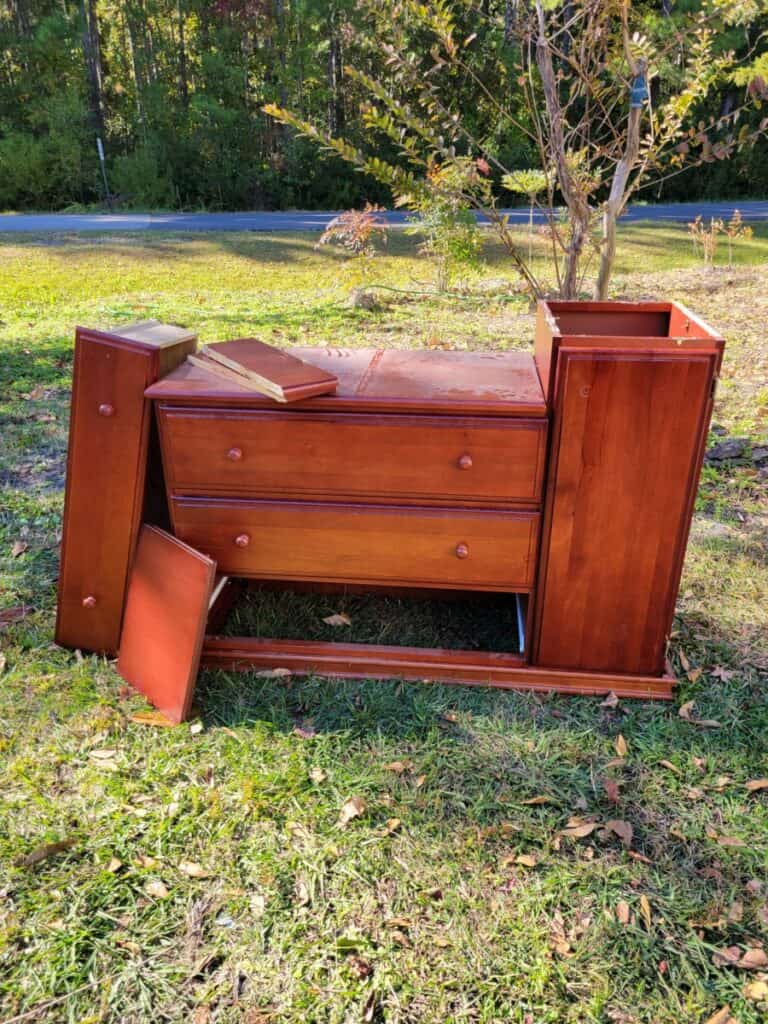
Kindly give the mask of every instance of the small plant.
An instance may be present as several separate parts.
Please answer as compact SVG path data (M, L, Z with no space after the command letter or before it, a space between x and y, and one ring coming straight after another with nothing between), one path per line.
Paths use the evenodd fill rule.
M529 202L528 258L529 265L532 261L533 235L533 216L534 208L538 196L549 189L551 183L549 175L539 169L523 169L502 176L502 183L506 189L515 193L525 195Z
M419 251L433 259L436 267L436 290L441 293L446 291L456 270L461 267L474 267L478 265L483 246L483 238L477 223L473 207L478 196L490 195L490 183L487 179L489 168L484 160L476 161L468 157L459 157L443 165L433 164L426 176L425 187L408 200L419 216L413 219L413 226L407 233L425 235Z
M733 242L739 238L747 240L751 238L753 234L751 226L745 224L739 210L735 209L731 218L726 224L724 229L727 241L728 249L728 267L732 269L732 252Z
M378 239L385 243L387 238L387 222L379 215L385 208L367 202L362 210L349 210L342 213L329 222L319 240L316 247L328 244L337 244L351 256L370 258L376 255L376 240Z
M698 255L700 250L706 268L710 269L714 268L714 259L717 247L719 234L726 229L721 218L710 218L708 227L701 215L697 215L694 221L688 223L688 230L692 239L694 255Z

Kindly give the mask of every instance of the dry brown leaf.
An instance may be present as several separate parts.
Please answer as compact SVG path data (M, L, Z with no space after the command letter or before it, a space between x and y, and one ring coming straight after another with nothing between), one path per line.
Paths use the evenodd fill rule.
M4 671L7 665L7 659L4 653L0 652L0 675Z
M768 788L768 778L759 778L746 782L745 787L748 792L756 792Z
M383 766L383 770L393 772L394 774L401 775L409 768L409 763L401 761L393 761Z
M708 719L701 719L693 715L694 701L688 701L679 707L678 716L695 725L707 728L719 728L721 725L720 721Z
M619 734L616 738L614 746L619 757L624 758L628 752L628 746L622 734Z
M355 818L364 814L366 810L366 805L364 800L358 796L353 796L344 803L340 811L338 823L342 827L346 825Z
M27 854L16 859L15 865L21 867L31 867L55 855L65 852L77 844L75 839L65 839L56 842L40 845Z
M181 861L178 865L178 870L183 874L191 878L204 878L209 877L209 872L204 869L201 865L195 862L187 861Z
M747 982L743 989L743 995L749 1000L757 1002L768 1000L768 982L761 980Z
M741 922L743 918L743 905L741 901L735 900L731 905L728 911L727 918L727 923L733 924Z
M15 558L19 556L28 550L28 544L23 541L18 540L13 543L11 551L11 556Z
M752 879L747 882L745 887L748 893L753 896L760 896L762 892L763 884L761 880L757 879Z
M747 844L742 840L737 837L729 836L718 836L716 840L718 844L724 847L735 848L744 848Z
M742 969L757 970L765 968L768 964L768 956L763 949L755 948L747 951L738 961L736 965Z
M678 713L679 717L689 721L691 720L692 712L695 702L693 701L689 701L680 706Z
M174 728L176 724L172 721L160 711L151 711L149 712L140 712L129 716L129 721L137 724L156 727L169 728Z
M434 945L440 948L447 948L451 946L450 940L442 936L438 936L433 939Z
M736 966L741 956L741 948L736 945L715 951L712 957L712 961L715 966Z
M577 839L583 838L591 834L594 830L598 828L598 823L594 822L585 822L577 824L569 825L560 831L560 836L569 837Z
M289 677L293 674L290 669L282 667L277 667L277 668L261 670L255 673L255 676L261 678L285 678Z
M156 866L158 862L157 858L142 854L136 858L135 862L138 866L148 870L150 870Z
M690 664L685 653L680 649L679 654L680 662L683 669L686 673L690 670Z
M650 930L652 923L652 916L650 902L645 894L641 894L639 902L640 904L640 911L647 930Z
M738 1020L732 1016L729 1005L726 1005L710 1017L704 1024L739 1024Z
M546 804L555 802L552 797L545 795L539 795L528 799L520 801L521 805L529 805L533 806Z
M397 916L386 919L385 923L385 927L389 929L403 929L407 930L413 926L413 922L409 919L401 916Z
M403 947L410 947L411 943L405 932L399 929L393 929L391 932L391 937L394 942Z
M113 760L119 753L119 751L115 749L109 749L99 748L101 749L92 750L87 753L89 757L96 760Z
M652 862L650 858L639 852L631 849L627 851L627 855L631 858L639 862L646 864L651 864Z
M698 667L691 670L686 673L688 680L692 683L697 682L703 673L702 668Z
M0 611L0 631L7 626L23 619L26 615L30 613L32 609L28 606L23 605L2 609Z
M389 835L392 834L398 830L402 824L400 818L394 817L387 820L385 832L385 835Z
M418 789L422 787L426 781L427 775L423 774L417 777L414 781L413 786Z
M307 906L310 902L310 895L308 887L303 880L298 880L296 884L296 897L295 902L297 906Z
M609 769L617 767L623 767L626 763L624 757L616 757L611 759L604 765L604 769ZM577 803L578 806L578 800Z
M613 803L617 803L619 799L619 785L617 781L612 779L607 778L603 780L603 788L607 799Z
M340 613L335 613L329 616L323 618L323 622L334 627L351 626L352 622L349 616L342 612Z
M145 892L150 896L157 899L166 899L169 895L169 891L162 881L158 880L151 880L145 887Z
M537 859L534 855L526 854L520 854L515 859L515 863L521 866L532 868L537 865Z
M327 774L321 767L315 766L310 770L309 776L312 781L317 784L324 782L327 778Z
M621 840L624 846L628 848L631 846L633 835L633 827L629 822L618 819L612 819L607 821L605 827L616 834Z
M198 735L202 733L204 728L203 723L199 721L196 721L192 723L191 722L189 730L191 735Z
M613 708L617 707L619 703L619 699L615 692L611 691L607 696L600 704L601 707Z
M735 671L727 670L720 666L716 666L713 670L711 674L714 678L718 678L723 681L726 682L733 678Z
M615 911L616 918L619 923L625 926L629 924L631 920L631 913L629 905L624 901L619 901L616 906Z
M115 873L123 866L121 861L117 858L113 856L110 860L105 870L110 873Z

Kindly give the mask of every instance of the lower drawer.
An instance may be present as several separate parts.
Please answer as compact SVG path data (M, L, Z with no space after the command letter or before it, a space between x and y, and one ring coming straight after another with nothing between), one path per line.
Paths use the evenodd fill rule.
M532 512L471 511L445 509L270 501L213 500L200 498L177 498L171 503L176 536L216 560L220 573L246 577L410 584L464 589L527 590L533 585L539 516Z

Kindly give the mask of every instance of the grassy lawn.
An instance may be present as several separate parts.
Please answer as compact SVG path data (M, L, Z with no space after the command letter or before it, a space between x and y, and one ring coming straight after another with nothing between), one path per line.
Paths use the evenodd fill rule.
M739 1024L765 1021L768 1000L768 792L745 784L768 776L768 483L748 459L704 470L670 654L680 680L677 704L608 701L467 690L435 685L203 674L195 723L170 730L141 723L147 705L124 688L111 663L52 645L73 328L153 317L194 326L204 341L252 333L278 343L496 348L529 346L533 323L526 298L503 285L512 276L494 247L460 296L429 297L432 270L416 256L414 240L396 233L366 274L304 235L0 237L0 1022L333 1022L519 1024L705 1022L727 1004ZM637 225L622 232L615 296L681 299L723 332L729 344L714 417L715 426L754 445L768 435L768 229L739 244L734 268L705 272L695 260L684 227ZM286 604L306 633L331 611L348 611L372 637L436 629L430 617L406 619L395 601L377 608L325 596ZM366 278L391 287L373 312L349 308L346 294ZM241 612L255 628L280 616L278 596ZM689 700L711 727L697 726L677 712ZM489 628L482 615L454 624L459 634ZM24 604L27 617L4 627L1 612ZM563 832L574 815L595 826Z

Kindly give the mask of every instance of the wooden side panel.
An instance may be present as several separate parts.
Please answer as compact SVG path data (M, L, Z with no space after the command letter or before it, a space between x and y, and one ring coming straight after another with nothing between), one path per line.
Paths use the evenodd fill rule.
M561 347L558 366L556 412L551 453L537 603L537 635L534 639L534 663L548 667L626 673L661 673L664 666L665 643L672 617L700 463L702 435L706 429L715 356L681 358L627 353L571 352Z
M537 502L541 494L547 424L543 420L336 414L203 409L195 410L164 405L159 415L168 485L177 494L219 494L248 497L302 496L348 500L371 498L396 503L445 499L455 504L493 502Z
M55 639L61 645L112 654L117 651L128 570L143 511L146 490L147 456L150 434L151 402L144 400L144 390L166 368L174 366L194 344L194 338L169 347L159 348L111 335L78 328L76 340L56 632Z
M117 669L120 675L174 722L180 722L188 715L196 679L215 574L215 563L168 534L151 526L142 526L129 580Z
M215 559L221 572L229 575L258 578L366 582L509 591L526 590L533 584L539 515L532 512L500 512L268 501L215 501L187 498L173 500L172 511L176 536Z

